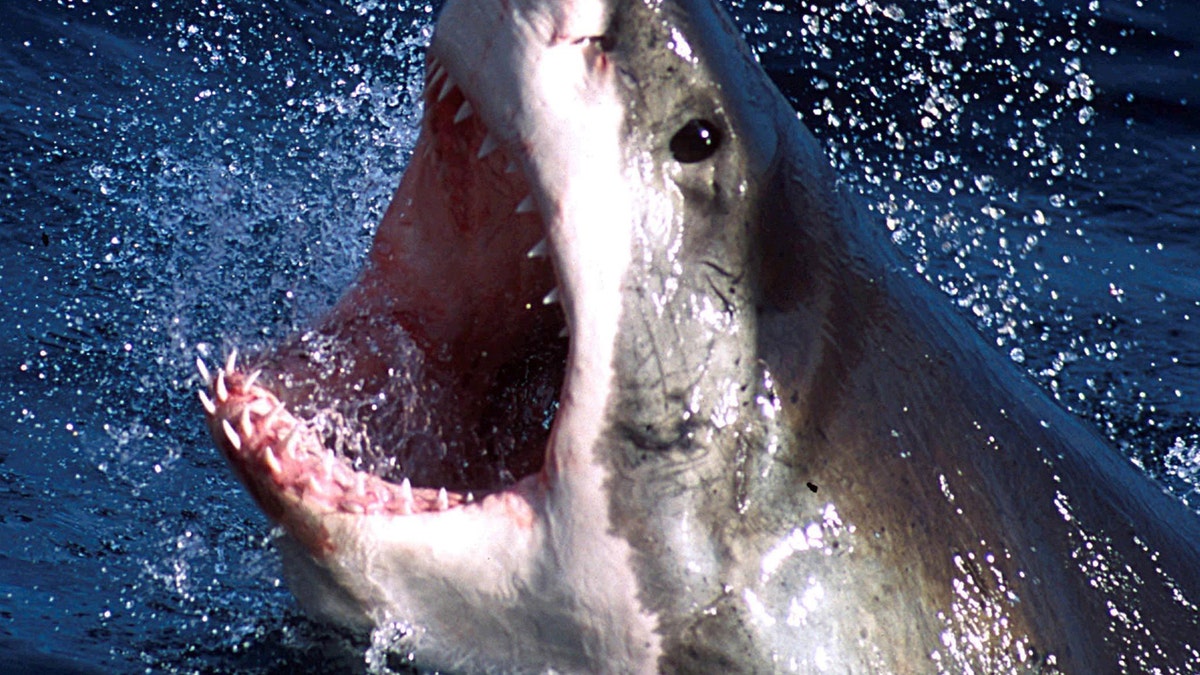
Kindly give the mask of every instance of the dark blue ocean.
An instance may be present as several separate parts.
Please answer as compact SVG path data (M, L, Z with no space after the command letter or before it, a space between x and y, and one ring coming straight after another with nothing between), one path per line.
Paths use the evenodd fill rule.
M384 672L383 650L305 620L283 587L268 524L237 483L202 428L193 360L268 343L312 319L351 280L414 142L423 55L437 8L372 0L4 1L0 32L0 672ZM764 64L918 276L941 290L945 308L977 327L997 351L1068 408L1101 429L1129 459L1200 511L1200 16L1188 3L1153 0L868 1L737 2L733 12Z

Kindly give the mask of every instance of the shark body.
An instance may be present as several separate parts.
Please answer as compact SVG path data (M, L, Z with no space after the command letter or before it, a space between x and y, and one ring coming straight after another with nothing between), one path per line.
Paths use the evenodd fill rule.
M400 622L409 630L405 645L423 666L467 672L1061 672L1194 671L1200 662L1200 523L1083 425L1015 373L912 280L835 177L821 150L762 71L721 9L710 0L449 0L430 44L422 135L357 282L315 328L252 360L252 373L229 361L202 397L215 439L256 501L288 534L280 541L290 588L314 616L359 629Z

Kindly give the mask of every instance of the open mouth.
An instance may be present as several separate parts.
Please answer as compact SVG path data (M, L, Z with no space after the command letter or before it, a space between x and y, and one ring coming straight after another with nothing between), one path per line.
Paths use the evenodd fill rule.
M215 373L198 361L208 391L200 394L214 438L262 509L316 553L332 546L320 529L319 516L333 513L410 516L503 503L508 510L538 489L569 351L566 324L559 304L552 249L522 165L520 148L508 148L491 135L467 96L433 57L428 61L423 128L413 158L381 224L364 273L327 317L314 329L251 361L261 370L239 370L235 352Z

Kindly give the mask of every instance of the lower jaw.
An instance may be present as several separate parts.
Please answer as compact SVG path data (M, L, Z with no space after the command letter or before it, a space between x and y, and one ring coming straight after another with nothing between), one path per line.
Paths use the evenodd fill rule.
M270 400L282 400L292 418L305 425L308 433L351 467L399 485L406 478L414 485L481 494L504 488L541 469L552 423L556 415L568 346L551 325L539 327L502 362L464 365L452 361L434 362L397 326L389 327L387 340L371 335L364 350L363 330L342 328L326 340L297 339L263 358L269 371L260 379ZM393 356L375 363L367 362L387 352Z
M472 521L497 521L507 528L527 529L532 526L546 480L540 470L502 488L479 493L415 486L407 478L395 483L368 472L354 470L349 461L326 448L320 436L293 414L270 391L230 364L213 376L213 396L202 395L215 440L259 506L318 559L336 552L339 544L329 527L337 518L374 517L389 519L390 527L401 527L406 520L451 516L457 527L473 528Z

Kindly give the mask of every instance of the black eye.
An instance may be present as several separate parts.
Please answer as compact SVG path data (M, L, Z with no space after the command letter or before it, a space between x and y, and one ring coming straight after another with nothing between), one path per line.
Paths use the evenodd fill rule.
M681 163L695 163L711 157L719 147L722 141L721 133L713 122L702 119L692 119L685 124L672 138L669 145L670 150L674 158Z

